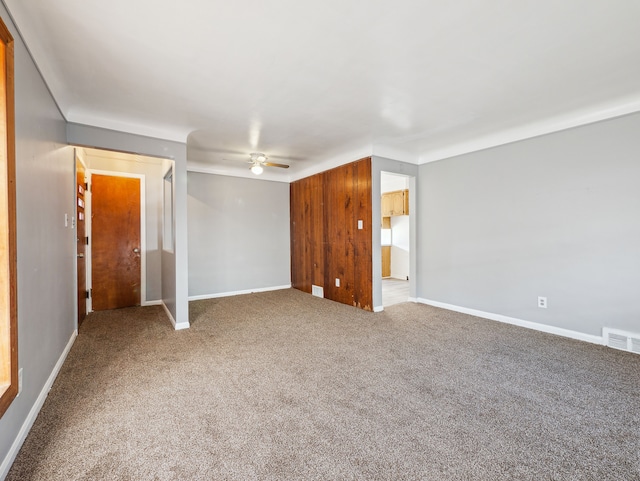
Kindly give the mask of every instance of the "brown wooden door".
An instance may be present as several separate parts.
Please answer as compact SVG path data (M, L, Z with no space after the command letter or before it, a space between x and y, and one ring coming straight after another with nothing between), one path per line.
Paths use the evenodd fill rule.
M91 241L92 251L92 307L94 311L134 306L140 304L141 275L140 228L140 179L94 174L91 179L92 209Z
M78 312L78 326L79 328L86 316L86 300L87 296L86 279L86 265L85 254L86 240L85 217L85 170L84 166L76 156L76 223L77 227L76 231L77 237L77 280L78 290L77 294Z

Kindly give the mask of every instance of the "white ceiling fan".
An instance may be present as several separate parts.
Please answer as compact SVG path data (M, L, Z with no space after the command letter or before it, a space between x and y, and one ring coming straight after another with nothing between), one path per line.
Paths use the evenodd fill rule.
M263 153L258 152L250 153L250 158L247 162L251 164L250 170L256 175L260 175L263 171L265 167L270 167L289 168L289 165L270 162L268 162L268 157Z

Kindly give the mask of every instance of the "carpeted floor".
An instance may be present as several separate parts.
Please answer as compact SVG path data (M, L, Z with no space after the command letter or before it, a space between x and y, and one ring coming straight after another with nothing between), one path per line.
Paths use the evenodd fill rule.
M135 308L90 314L8 476L7 480L356 480L640 480L640 356L421 305L397 304L376 315L289 289L191 303L192 329L174 332L160 307Z

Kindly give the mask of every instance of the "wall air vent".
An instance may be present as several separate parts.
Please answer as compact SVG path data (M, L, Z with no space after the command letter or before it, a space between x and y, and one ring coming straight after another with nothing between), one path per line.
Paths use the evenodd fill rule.
M312 295L317 297L324 298L324 294L323 287L314 285L312 285Z
M607 328L603 328L603 336L604 342L608 347L640 354L640 334Z

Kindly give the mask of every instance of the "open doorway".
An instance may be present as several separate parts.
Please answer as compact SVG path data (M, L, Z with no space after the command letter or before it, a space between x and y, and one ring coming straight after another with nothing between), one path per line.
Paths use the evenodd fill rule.
M410 188L410 176L386 172L381 172L381 243L382 265L382 303L384 307L410 300L410 217L409 200L411 195Z
M125 305L153 305L162 303L162 281L161 254L163 235L164 174L173 163L171 160L89 148L76 148L78 178L84 177L85 185L78 184L76 191L85 195L76 214L78 228L86 226L86 233L78 232L78 245L83 247L82 256L78 255L78 319L83 318L83 310L88 313L94 310L108 309ZM111 266L113 262L101 262L98 242L100 231L106 230L93 216L98 210L98 182L101 178L108 184L101 190L116 198L106 197L104 202L110 213L121 198L128 210L135 203L135 215L125 215L134 225L137 236L131 245L126 245L123 251L132 259L133 265L129 270L136 273L136 280L125 279ZM107 239L106 245L116 245L120 239L131 239L130 232L108 219L108 227L113 224L115 228L114 239ZM99 265L106 265L103 277L114 282L104 284L109 286L108 293L116 292L117 296L100 294L100 283L95 280ZM124 304L120 303L122 296L117 290L126 284L134 295L134 300ZM86 305L80 298L86 290ZM107 302L100 303L97 297L101 295ZM107 254L107 261L113 260L112 255ZM134 192L128 185L135 184ZM87 170L80 173L80 167ZM111 303L114 299L119 301L115 304ZM116 259L116 265L122 263ZM113 186L115 180L119 185Z

